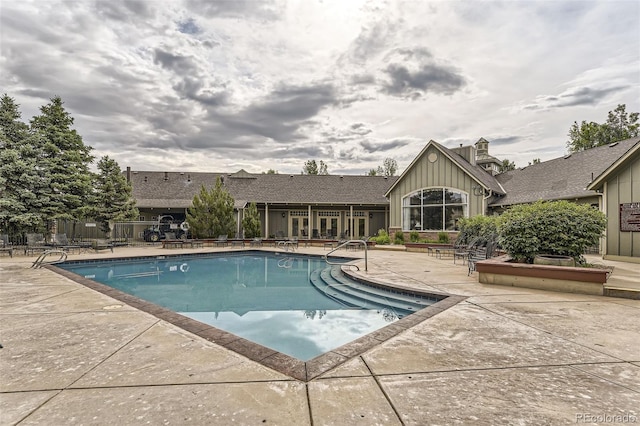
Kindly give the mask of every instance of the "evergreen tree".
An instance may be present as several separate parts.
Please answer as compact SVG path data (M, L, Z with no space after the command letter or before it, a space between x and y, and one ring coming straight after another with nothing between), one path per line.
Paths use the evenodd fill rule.
M0 230L11 235L19 234L25 231L44 231L44 222L41 212L42 208L48 201L45 191L46 177L41 174L41 170L37 166L37 160L40 155L36 148L40 144L36 141L37 137L29 134L27 125L20 120L21 116L18 106L11 97L5 94L0 100L0 195Z
M260 217L258 212L256 202L251 202L249 208L245 211L245 215L242 220L242 224L245 236L248 238L261 237L261 224Z
M89 201L92 193L93 176L88 167L94 159L90 154L92 148L84 145L81 137L72 127L74 120L64 108L60 97L54 97L49 104L41 107L41 115L33 117L31 121L31 131L39 145L36 149L42 150L39 165L48 177L49 193L50 198L46 208L43 212L47 221L59 219L76 221L87 216L91 209Z
M135 205L135 201L132 196L132 189L131 185L122 174L119 166L117 162L107 156L103 156L100 160L97 165L99 172L96 176L95 183L95 188L93 204L94 209L91 215L94 219L100 223L101 230L107 234L110 232L110 221L118 221L135 220L139 217L139 212Z
M186 217L189 224L191 233L197 238L211 238L223 235L231 236L234 232L236 224L233 213L234 207L234 200L227 190L223 187L221 179L218 176L215 186L209 191L202 185L200 192L194 196L193 202L193 206L188 209Z

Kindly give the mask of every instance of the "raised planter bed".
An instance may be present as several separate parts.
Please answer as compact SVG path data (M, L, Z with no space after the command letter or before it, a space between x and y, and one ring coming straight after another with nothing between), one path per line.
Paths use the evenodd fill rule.
M513 262L509 256L504 255L499 257L477 262L476 267L480 283L539 289L552 291L598 295L604 295L604 285L607 280L607 270L595 268L526 264Z

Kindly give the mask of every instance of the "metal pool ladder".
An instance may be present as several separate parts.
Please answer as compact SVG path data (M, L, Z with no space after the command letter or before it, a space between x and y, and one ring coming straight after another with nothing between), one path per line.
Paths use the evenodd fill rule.
M62 262L66 261L67 257L67 253L63 250L57 249L53 249L51 250L47 250L40 254L36 260L32 264L31 268L40 268L43 263L50 264L62 263ZM46 257L53 254L58 254L59 258L55 260L45 262Z
M328 261L328 256L332 253L343 247L345 247L350 244L361 244L364 246L365 256L364 258L365 262L365 271L368 271L368 257L367 252L368 246L366 240L348 240L333 249L327 253L323 256L327 264L332 265L339 265L342 263L336 263ZM359 269L358 265L351 265L354 266Z

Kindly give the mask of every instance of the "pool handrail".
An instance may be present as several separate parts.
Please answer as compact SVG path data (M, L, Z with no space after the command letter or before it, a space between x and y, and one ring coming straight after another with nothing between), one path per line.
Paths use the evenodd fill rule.
M47 250L40 254L36 260L33 263L31 267L32 268L36 269L41 267L43 263L50 264L62 263L67 260L67 255L66 251L59 249L50 249L52 250ZM44 261L45 258L51 254L58 254L59 258L57 260L45 262Z
M332 253L343 247L345 247L350 244L356 243L357 244L364 244L365 258L364 256L365 264L365 271L368 271L368 257L367 252L368 246L367 241L363 240L349 240L344 242L333 249L327 253L323 256L327 264L332 265L338 265L341 263L333 263L328 260L328 256ZM358 265L353 265L356 266Z

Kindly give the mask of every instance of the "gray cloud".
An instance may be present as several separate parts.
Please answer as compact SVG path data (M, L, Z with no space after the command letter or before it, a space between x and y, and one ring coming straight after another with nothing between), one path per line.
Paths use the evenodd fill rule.
M155 14L153 4L152 2L133 0L97 0L94 6L99 15L113 20L129 22L135 22L141 18L152 18Z
M492 138L486 139L490 142L490 146L504 146L514 144L519 142L525 139L521 136L513 135L511 136L506 136L494 138Z
M369 153L378 152L382 152L391 150L399 148L408 145L411 141L400 139L394 139L387 142L379 143L372 143L369 141L361 141L360 144L365 151Z
M391 95L412 99L416 99L425 96L428 92L439 94L451 95L462 88L466 83L465 79L452 68L433 64L424 64L414 71L409 70L406 66L399 64L390 64L384 72L391 78L383 87L383 91Z
M253 19L274 20L280 18L284 6L281 2L273 0L263 0L259 1L251 0L235 0L221 1L199 0L188 0L186 3L187 8L191 10L194 14L205 16L211 18L219 17L220 18Z
M550 95L538 96L534 102L524 106L523 109L528 110L545 110L557 108L561 108L584 105L596 105L613 93L624 91L631 86L618 86L598 89L589 87L577 87L569 89L558 95Z

